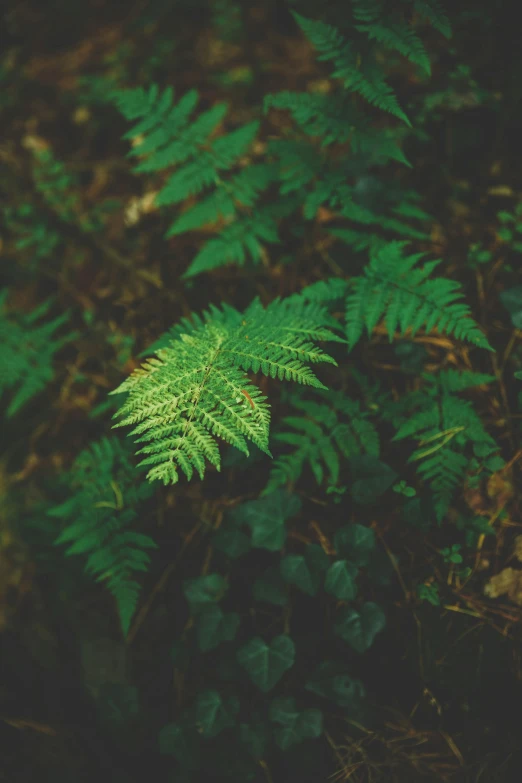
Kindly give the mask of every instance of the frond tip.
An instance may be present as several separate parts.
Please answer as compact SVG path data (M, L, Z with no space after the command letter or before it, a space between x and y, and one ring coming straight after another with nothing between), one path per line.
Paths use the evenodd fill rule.
M321 361L336 364L334 359L315 346L313 340L345 341L328 328L337 324L320 305L299 300L274 300L265 310L257 298L242 315L229 307L206 314L204 318L195 317L195 327L189 324L138 369L111 394L127 391L130 395L115 416L125 417L114 426L136 425L130 434L141 436L135 441L147 444L136 453L147 455L139 465L152 465L147 475L148 480L162 480L165 485L178 482L180 468L190 481L195 469L203 480L206 459L220 470L220 455L215 438L219 437L248 456L247 440L251 441L271 457L268 445L270 414L266 398L247 376L247 371L325 389L307 364Z

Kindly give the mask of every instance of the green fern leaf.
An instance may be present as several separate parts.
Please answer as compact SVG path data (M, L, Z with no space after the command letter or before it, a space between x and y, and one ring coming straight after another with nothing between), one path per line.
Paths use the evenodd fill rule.
M374 39L383 44L388 48L397 51L422 69L427 76L431 76L431 66L429 58L420 40L412 28L408 27L407 23L382 19L379 23L375 23L359 25L355 27L358 31L366 33L370 39Z
M355 52L352 41L347 43L343 37L336 28L324 22L307 19L296 12L292 11L294 17L306 35L319 53L318 59L322 61L332 61L335 67L332 77L340 79L347 90L357 92L371 104L398 117L411 128L411 123L400 107L392 88L387 84L383 77L381 68L367 56L363 63Z
M465 371L459 380L459 374L453 371L442 372L437 379L429 378L430 387L420 399L422 409L409 417L394 436L393 441L411 437L419 439L419 446L409 458L409 462L419 461L418 472L430 485L434 497L437 522L441 522L449 507L456 488L462 483L466 470L471 466L471 458L465 454L466 445L471 442L476 457L484 460L487 469L487 459L498 452L499 447L485 429L471 402L454 396L451 391L460 391L491 380L491 376Z
M464 339L479 347L493 351L486 338L470 317L469 306L456 301L463 296L459 291L460 283L443 278L427 279L441 260L429 262L419 269L414 266L425 253L419 253L403 257L402 250L407 243L394 241L376 252L364 270L364 276L352 279L353 293L348 294L346 312L346 329L350 350L357 343L365 326L369 336L381 318L385 317L388 335L391 343L396 329L403 335L409 328L413 337L424 323L427 333L436 326L438 331L453 334L459 339Z
M115 599L123 634L127 635L139 596L140 586L132 577L132 573L147 571L151 558L145 550L158 547L149 536L128 529L136 518L138 505L152 494L152 488L146 483L135 484L136 474L128 448L112 437L94 443L77 457L69 474L65 475L62 480L73 494L65 502L47 510L47 515L66 521L65 525L55 539L55 545L69 544L65 553L67 557L77 554L86 555L85 573L94 576L97 581L104 582Z
M438 0L414 0L414 8L421 17L427 18L433 27L448 39L452 37L451 25Z
M325 405L311 400L305 400L294 394L290 397L291 404L305 415L284 417L281 423L292 427L294 431L277 432L272 440L294 447L291 452L276 457L268 482L261 495L272 493L275 488L290 482L295 483L302 474L305 464L308 464L318 484L322 484L326 466L330 487L337 484L340 472L340 456L350 459L365 453L379 456L380 448L378 434L365 413L361 412L359 403L339 393L318 390L314 393L323 398ZM348 417L348 423L338 419L338 412Z
M264 309L256 298L245 312L239 325L236 311L225 312L215 319L199 319L199 325L170 342L110 394L129 392L127 400L115 415L125 417L114 427L135 425L130 435L140 435L136 442L148 443L137 453L148 455L139 464L153 466L146 475L149 480L162 480L165 484L178 482L179 469L190 479L196 469L202 480L207 460L220 470L220 456L216 436L248 455L247 439L269 455L268 442L270 415L266 399L245 373L249 371L326 389L307 365L316 362L336 363L334 359L315 346L313 340L344 341L328 328L332 320L323 309L312 303L275 300Z
M42 391L53 378L54 374L52 363L55 355L63 345L78 337L78 331L71 332L57 339L55 332L69 320L69 310L48 322L36 324L39 319L47 313L53 301L52 296L29 313L23 314L6 311L6 303L9 291L5 288L0 294L0 343L2 347L0 354L0 391L14 389L14 393L6 410L6 416L9 418L15 415L29 400Z

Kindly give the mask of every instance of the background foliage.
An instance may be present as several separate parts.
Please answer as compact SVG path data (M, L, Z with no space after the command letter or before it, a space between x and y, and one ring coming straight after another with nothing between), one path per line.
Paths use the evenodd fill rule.
M7 781L88 779L101 774L119 780L211 781L509 781L522 772L520 687L521 545L517 483L521 448L522 311L519 143L521 66L513 6L410 0L243 2L239 0L139 0L124 7L100 0L87 7L28 0L2 10L0 80L2 186L0 200L0 383L3 439L0 467L0 628L1 636L0 728Z

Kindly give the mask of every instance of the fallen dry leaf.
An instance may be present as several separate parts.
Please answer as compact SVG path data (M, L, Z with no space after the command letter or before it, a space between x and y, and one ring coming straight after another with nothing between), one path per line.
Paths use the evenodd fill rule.
M522 606L522 570L516 570L510 567L504 569L498 574L492 577L488 583L484 586L484 594L491 598L496 598L502 595L507 594L510 599L519 606Z
M487 484L487 493L489 498L497 500L497 507L504 505L514 496L514 488L505 471L498 471L490 475ZM506 472L510 474L511 470Z

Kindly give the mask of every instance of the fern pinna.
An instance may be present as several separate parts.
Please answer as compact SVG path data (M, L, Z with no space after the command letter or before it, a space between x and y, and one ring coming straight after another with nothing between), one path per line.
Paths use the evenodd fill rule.
M247 371L325 389L307 364L323 361L336 365L335 360L313 344L314 339L346 342L332 331L338 324L321 306L297 300L274 300L264 309L257 297L243 314L229 306L215 307L172 330L165 346L157 349L155 357L148 360L112 393L129 392L128 397L116 415L125 417L116 426L135 425L130 435L141 435L136 441L147 443L136 453L148 455L139 464L153 466L146 475L149 480L162 480L164 484L177 483L180 469L190 480L195 469L203 479L206 459L220 470L220 456L215 435L248 455L247 439L271 456L268 447L270 416L267 399L246 375Z
M71 495L66 501L48 510L47 515L64 520L66 524L55 540L56 545L69 544L66 555L82 554L88 556L85 568L86 573L96 575L96 581L104 581L116 601L123 633L127 634L138 601L140 586L132 577L132 572L147 571L150 558L145 550L158 547L149 536L128 529L136 518L139 504L152 495L153 490L150 484L139 481L127 447L113 437L102 439L80 453L63 481Z

